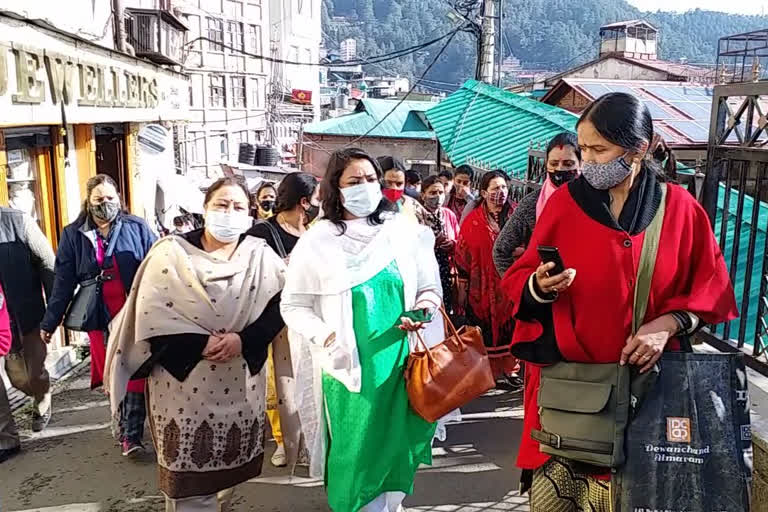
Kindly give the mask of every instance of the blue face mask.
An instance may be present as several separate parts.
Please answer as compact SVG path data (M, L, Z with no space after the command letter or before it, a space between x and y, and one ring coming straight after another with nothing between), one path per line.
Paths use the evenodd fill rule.
M367 217L377 209L382 199L381 185L377 182L372 183L365 183L340 189L344 202L343 207L350 213L356 217L361 218Z
M605 163L584 162L582 166L582 173L587 182L594 188L600 190L607 190L612 188L623 182L632 173L632 166L626 163L625 158L628 153L625 154Z

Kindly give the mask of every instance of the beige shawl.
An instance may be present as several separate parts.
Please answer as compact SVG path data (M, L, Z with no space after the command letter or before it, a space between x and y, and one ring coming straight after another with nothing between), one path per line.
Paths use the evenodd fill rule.
M228 261L214 257L178 236L169 236L157 242L139 268L126 304L110 325L110 333L104 380L108 387L113 415L117 412L131 377L151 355L149 339L158 336L186 333L205 334L239 332L259 318L269 301L283 288L286 268L282 260L260 238L246 237ZM217 288L217 299L212 299L206 291L208 287Z

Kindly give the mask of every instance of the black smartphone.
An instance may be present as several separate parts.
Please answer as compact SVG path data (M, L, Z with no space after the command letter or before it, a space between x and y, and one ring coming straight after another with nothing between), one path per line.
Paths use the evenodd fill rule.
M537 248L538 252L543 263L548 263L553 262L556 266L547 273L551 276L555 276L562 273L566 270L557 247L539 245Z
M416 323L429 323L432 319L432 312L425 308L423 309L413 310L404 312L400 317L405 317Z

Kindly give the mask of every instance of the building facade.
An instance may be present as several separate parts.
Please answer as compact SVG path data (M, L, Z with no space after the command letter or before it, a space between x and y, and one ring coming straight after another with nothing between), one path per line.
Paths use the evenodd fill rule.
M189 115L187 104L188 81L182 74L115 49L111 10L102 10L103 2L82 1L67 2L68 14L51 2L37 12L35 5L19 7L19 11L0 13L0 171L0 202L25 211L36 219L55 248L62 228L77 217L84 197L86 179L98 173L108 174L115 180L130 210L155 224L155 185L160 174L174 173L176 156L171 138L174 128ZM140 133L149 124L159 125L167 138L161 151L147 154L140 143Z
M24 211L35 219L55 250L63 228L76 219L86 198L86 181L98 173L110 175L115 181L126 205L132 213L145 218L153 228L157 227L156 184L167 175L175 175L176 154L172 135L188 117L188 80L183 74L128 52L126 39L118 45L111 3L76 0L65 2L21 2L7 0L0 9L0 204ZM75 363L74 349L62 345L75 337L57 335L52 343L46 364L54 378ZM159 23L163 15L160 6L143 0L143 9Z
M357 49L356 40L351 38L345 40L341 42L340 47L340 56L341 60L345 61L351 61L357 59Z
M182 19L188 27L184 71L189 77L190 122L186 128L185 143L186 171L195 181L220 175L220 164L236 158L240 142L256 143L263 140L266 127L266 98L270 63L254 56L266 56L269 52L269 0L187 0L179 5Z

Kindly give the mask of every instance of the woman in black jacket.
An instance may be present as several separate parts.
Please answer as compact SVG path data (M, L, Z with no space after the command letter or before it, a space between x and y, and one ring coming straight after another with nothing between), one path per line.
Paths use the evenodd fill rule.
M88 320L82 329L88 332L91 352L91 389L102 385L106 351L108 322L122 309L138 268L156 239L146 222L142 219L124 212L115 182L108 175L100 174L87 181L87 196L80 215L76 221L64 228L56 259L54 286L41 327L41 335L46 342L62 322L73 300L77 286L98 277L101 281L100 300L93 302L87 315ZM142 441L145 416L144 379L129 382L128 392L121 408L120 437L123 455L128 456L143 450Z

